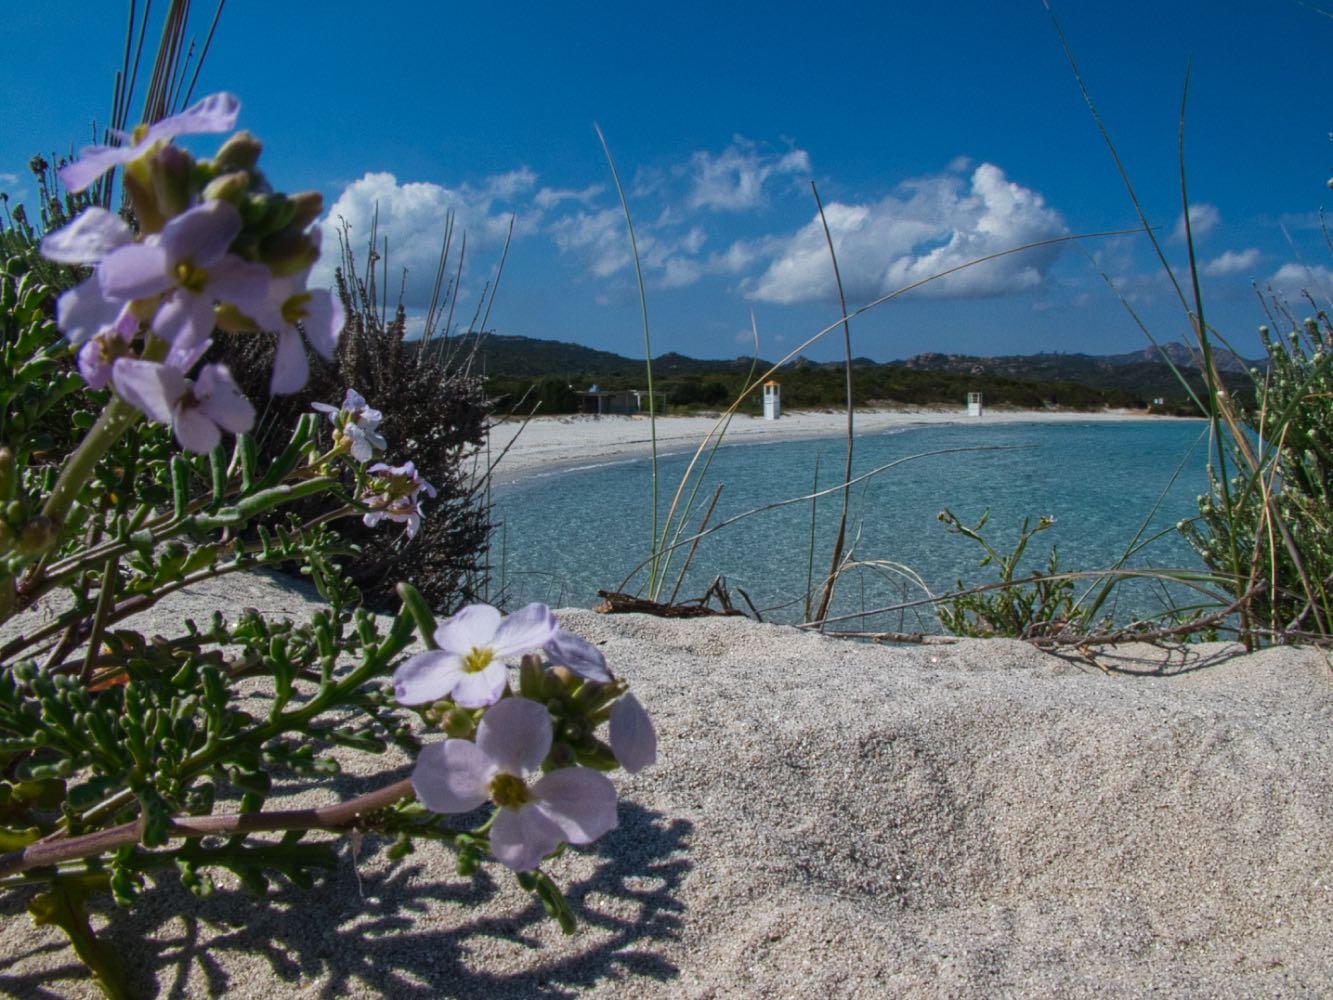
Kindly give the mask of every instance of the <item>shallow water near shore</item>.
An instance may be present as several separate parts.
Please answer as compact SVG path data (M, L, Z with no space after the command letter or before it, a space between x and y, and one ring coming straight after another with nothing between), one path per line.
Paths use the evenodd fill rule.
M1206 425L1202 420L985 424L915 426L856 437L852 478L882 469L852 486L848 538L857 559L881 564L845 575L832 612L847 616L920 599L926 594L908 573L882 565L889 562L912 571L934 593L995 580L995 567L980 567L981 548L946 531L936 516L946 507L970 526L989 510L985 537L1003 554L1016 542L1024 517L1053 516L1056 525L1034 538L1023 564L1025 572L1044 568L1053 543L1064 570L1104 570L1119 564L1136 537L1155 540L1125 560L1131 566L1197 570L1203 565L1173 527L1197 513L1196 496L1205 489ZM677 600L695 599L721 574L740 608L742 590L768 621L802 621L808 577L818 583L827 571L841 504L841 490L821 497L814 503L814 566L809 565L813 502L804 499L745 517L745 512L814 493L816 466L821 491L840 483L845 460L844 440L832 439L724 444L710 462L682 536L693 534L719 484L723 489L709 524L740 518L702 539L677 593ZM496 490L492 557L494 589L511 608L533 600L557 606L592 606L598 589L642 591L648 570L635 568L648 555L651 526L651 465L645 458L588 463L535 474ZM1182 591L1165 598L1157 585L1138 582L1123 589L1112 611L1121 623L1186 598ZM664 517L693 452L676 452L659 459L659 520ZM877 615L848 627L935 631L928 609ZM684 546L665 565L662 601L671 596L688 548Z

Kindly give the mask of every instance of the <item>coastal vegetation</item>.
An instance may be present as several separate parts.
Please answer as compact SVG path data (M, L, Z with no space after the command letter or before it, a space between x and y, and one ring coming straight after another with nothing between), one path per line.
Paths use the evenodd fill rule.
M1022 561L1051 522L1026 519L1008 550L946 509L941 530L978 545L996 583L927 598L950 633L1018 637L1050 645L1231 634L1248 644L1333 641L1333 325L1312 299L1308 321L1275 303L1265 367L1236 366L1188 279L1177 285L1196 340L1187 353L1122 359L922 357L885 365L850 356L833 365L802 360L710 362L663 354L646 362L522 343L523 370L500 359L509 338L440 331L409 339L405 305L389 306L390 276L375 271L374 236L362 267L345 241L335 290L304 287L320 247L310 228L322 210L318 196L277 192L258 170L259 142L241 132L198 161L172 144L178 134L231 132L240 102L218 93L184 109L190 92L153 85L140 128L69 163L34 162L42 199L37 221L17 207L0 225L0 560L0 723L0 890L20 895L36 923L59 926L108 996L135 996L138 985L89 919L99 897L130 907L167 873L202 898L220 874L263 896L276 879L304 889L339 860L333 842L312 832L347 834L354 855L365 836L396 860L429 841L452 853L462 876L500 865L566 931L575 915L543 864L570 844L588 844L616 825L616 792L604 772L653 764L657 740L647 715L595 645L563 630L544 604L503 611L485 604L491 545L485 432L497 412L573 413L588 385L661 391L670 409L721 411L717 432L702 444L659 523L655 465L644 608L679 611L672 585L713 511L699 483L732 414L756 408L756 387L778 376L787 406L848 410L845 472L789 503L841 496L842 518L827 561L807 553L804 626L828 631L834 586L865 563L854 550L851 412L858 406L958 406L970 391L999 406L1088 410L1117 407L1206 416L1212 430L1208 494L1180 529L1207 563L1208 573L1174 574L1215 599L1206 609L1175 607L1156 619L1113 624L1104 613L1115 585L1136 572L1115 567L1064 571L1052 550L1032 574ZM146 634L134 619L166 596L216 579L281 565L306 576L324 604L304 623L256 609L221 608L166 635ZM320 808L280 809L278 793L337 773L349 757L377 759L393 751L393 766L373 769L356 799ZM1073 579L1105 580L1080 599ZM153 77L180 78L170 55ZM125 208L112 199L118 169ZM843 330L868 304L831 325Z
M1132 409L1185 416L1202 416L1197 399L1206 392L1206 381L1197 359L1175 348L1102 357L1076 354L1043 354L1028 356L976 357L929 354L882 364L863 358L851 359L852 392L858 406L905 407L960 407L971 392L981 392L988 405L1038 410L1054 408L1075 410ZM475 358L474 369L485 373L487 393L499 400L522 400L538 414L578 413L589 405L580 393L595 385L604 390L643 388L645 362L577 345L509 335L488 334L465 338L460 346ZM656 389L663 394L668 413L719 411L741 397L740 412L759 413L762 406L758 390L746 388L752 366L762 371L775 366L761 359L699 360L668 352L651 359ZM801 409L842 408L845 404L847 387L843 362L821 363L798 357L778 366L774 375L781 383L784 406ZM1247 363L1234 358L1218 371L1223 388L1242 400L1253 400L1254 388Z
M100 990L115 999L149 995L158 985L102 937L93 917L109 903L128 909L169 877L201 899L224 880L265 898L275 881L306 890L337 862L342 841L356 857L364 837L396 861L424 841L451 854L461 875L502 867L567 934L576 917L544 866L568 844L588 845L618 824L617 793L606 771L637 771L655 762L652 720L594 645L561 629L549 608L535 603L509 614L473 599L486 549L485 470L472 467L491 409L465 357L446 361L407 341L401 307L390 322L368 270L357 273L346 245L338 291L306 287L320 253L318 192L280 192L257 166L262 146L249 132L234 132L241 101L226 91L191 101L180 62L189 3L172 3L142 123L57 163L33 162L43 192L39 225L19 205L0 219L0 786L0 889L38 924L60 929ZM151 632L143 617L166 598L274 566L302 573L321 600L304 622L278 609L215 605ZM353 762L361 766L356 793L309 809L279 801L287 788L325 781ZM132 11L115 106L127 109L145 29ZM185 151L176 137L233 132L208 159ZM393 594L393 613L376 617L369 607Z

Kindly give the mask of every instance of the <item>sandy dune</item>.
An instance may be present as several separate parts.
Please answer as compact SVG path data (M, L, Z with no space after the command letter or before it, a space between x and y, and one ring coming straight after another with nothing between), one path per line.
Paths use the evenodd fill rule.
M134 967L142 995L258 997L661 997L1322 996L1333 982L1333 682L1323 653L1286 647L1249 655L1221 643L1175 651L1143 646L1061 658L1013 641L965 641L943 646L872 647L733 618L681 621L564 611L563 624L599 643L656 718L661 761L633 778L618 774L621 825L591 849L568 853L549 866L583 920L578 935L564 939L501 868L461 879L445 852L427 843L396 865L369 839L355 858L344 839L341 866L308 894L281 887L264 907L222 876L214 897L198 902L169 873L133 912L101 911L94 921ZM8 894L0 936L0 993L26 997L94 997L61 934L30 926L18 894ZM299 616L310 596L287 582L254 575L185 592L144 626L164 630L181 616L252 605ZM312 803L348 796L403 773L403 760L360 760L336 784L300 790L295 800Z

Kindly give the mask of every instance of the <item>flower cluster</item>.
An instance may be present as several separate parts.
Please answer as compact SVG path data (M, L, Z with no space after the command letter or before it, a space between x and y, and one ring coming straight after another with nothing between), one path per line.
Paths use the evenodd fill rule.
M633 773L656 761L656 735L648 715L623 682L615 679L598 647L562 629L546 605L532 604L507 617L488 605L468 606L441 624L432 635L437 648L409 657L393 675L394 694L402 705L423 707L426 718L440 720L451 738L424 748L410 779L418 798L430 811L464 814L490 801L498 809L490 828L490 847L497 859L515 871L530 871L564 842L587 845L617 825L615 788L601 771L618 765ZM506 661L521 657L519 691L511 691ZM609 746L594 735L601 722L609 721Z
M356 461L364 463L370 460L376 451L383 451L387 446L385 439L377 430L384 417L380 411L369 406L364 397L354 389L347 389L341 408L319 402L312 403L313 409L326 414L334 427L334 443L337 450L348 452Z
M112 167L123 166L123 181L138 229L101 207L92 207L42 241L42 254L58 262L95 267L92 276L59 297L57 326L78 351L78 368L90 387L112 386L117 396L154 420L172 426L180 443L190 451L207 452L217 445L222 431L240 432L251 428L255 413L224 364L206 364L191 376L218 327L237 333L266 331L277 337L271 388L274 393L291 393L303 387L309 375L303 340L321 357L332 358L345 319L341 303L329 291L306 288L310 270L320 253L318 231L310 229L322 209L322 197L312 192L290 197L273 192L256 166L261 146L244 131L227 140L213 159L198 161L171 141L182 134L227 132L234 127L240 102L226 93L213 95L177 115L119 136L122 146L91 146L59 173L68 190L78 193Z

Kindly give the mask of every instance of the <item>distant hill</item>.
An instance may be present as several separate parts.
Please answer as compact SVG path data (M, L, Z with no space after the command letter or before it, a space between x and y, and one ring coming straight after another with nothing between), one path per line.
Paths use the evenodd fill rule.
M923 353L904 360L881 363L862 357L853 359L853 367L899 366L917 370L940 371L1045 381L1072 381L1086 384L1123 383L1116 370L1144 366L1167 369L1162 359L1164 353L1178 368L1198 370L1199 364L1192 347L1175 342L1131 352L1111 355L1045 352L1031 355L981 356ZM634 377L644 372L644 361L567 342L498 334L471 334L451 339L450 350L465 352L475 344L476 356L474 367L490 376L568 377L581 375ZM672 351L654 358L654 373L665 376L748 372L756 363L760 372L772 366L770 361L742 357L731 359L695 359ZM1214 352L1221 372L1244 374L1252 367L1264 367L1264 361L1248 361L1226 350ZM817 362L798 355L783 367L793 370L843 367L844 361Z
M928 353L884 364L860 357L853 361L856 400L866 403L933 405L957 401L972 391L982 391L988 403L1026 408L1057 407L1094 410L1105 406L1143 408L1162 398L1166 412L1196 412L1176 374L1161 356L1167 355L1198 394L1202 380L1191 350L1181 343L1114 355L1049 353L990 357ZM434 348L456 357L472 352L472 370L484 375L497 398L534 404L544 413L573 412L580 404L578 392L595 383L604 388L643 388L646 382L644 361L575 344L517 336L490 334L453 337ZM748 374L766 372L772 363L746 357L730 359L696 359L672 352L654 358L653 381L672 407L718 408L742 391ZM798 356L782 366L783 402L794 408L837 405L844 393L843 361L819 362ZM1254 387L1247 373L1252 363L1221 351L1217 358L1229 391L1247 396Z
M1183 370L1200 370L1201 360L1194 349L1182 343L1174 342L1155 347L1151 346L1139 351L1110 355L1069 354L1048 352L1031 355L985 357L929 353L890 363L920 370L947 371L1041 379L1063 379L1082 381L1089 377L1098 378L1117 369L1147 365L1167 368L1164 357ZM1221 373L1245 374L1253 367L1264 367L1263 361L1248 361L1226 350L1214 351L1215 363Z
M451 339L448 350L465 353L475 345L474 369L488 375L572 378L581 377L642 377L645 370L644 361L571 343L518 336L491 334L471 334ZM701 360L670 352L654 358L654 374L678 375L747 372L753 364L750 358L723 360Z

